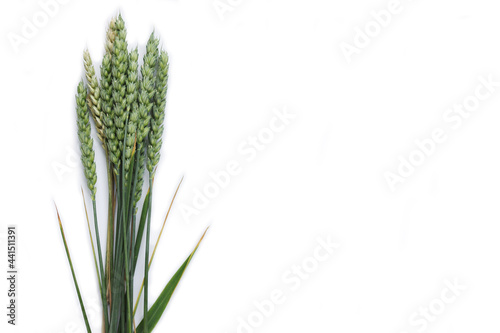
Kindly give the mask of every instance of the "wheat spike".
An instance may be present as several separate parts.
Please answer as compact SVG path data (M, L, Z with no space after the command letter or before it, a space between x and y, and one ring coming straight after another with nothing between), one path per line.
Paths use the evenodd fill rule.
M115 165L115 173L117 173L120 165L121 152L123 151L123 142L125 135L125 124L128 116L127 112L127 100L126 96L127 88L127 77L129 59L129 55L127 49L126 33L125 24L120 14L116 22L116 37L113 44L112 67L112 90L114 122L118 148L113 154L112 160Z
M137 123L139 118L137 98L139 86L138 79L138 49L136 48L129 54L129 60L127 86L127 93L126 97L127 103L127 110L125 114L129 116L127 126L127 136L125 140L124 157L124 163L125 179L128 179L128 172L130 168L131 160L136 141L136 137Z
M160 151L162 143L162 136L164 127L163 125L165 114L166 99L169 63L168 55L165 51L161 51L158 61L158 65L156 81L156 90L151 116L148 151L147 150L148 157L147 166L149 173L154 173L154 170L160 159Z
M101 100L100 89L93 64L88 50L85 50L83 55L85 72L88 85L87 101L96 127L97 135L102 144L103 148L106 149L105 140L105 133L104 129L103 116L101 108Z
M92 200L95 200L97 175L96 174L95 153L93 147L93 140L91 137L91 128L89 118L89 112L86 100L87 94L87 90L82 79L77 88L76 103L77 121L79 142L80 141L81 158L88 187L91 192Z

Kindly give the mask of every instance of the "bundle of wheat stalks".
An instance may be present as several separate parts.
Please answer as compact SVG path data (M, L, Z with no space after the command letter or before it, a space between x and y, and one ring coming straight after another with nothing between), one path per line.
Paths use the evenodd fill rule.
M150 256L150 232L154 174L160 158L165 110L169 64L167 52L159 49L159 41L152 33L148 41L140 70L138 49L128 50L124 20L119 16L111 20L106 36L105 52L98 79L88 50L84 52L84 63L86 83L82 80L78 85L76 99L77 126L81 150L81 159L92 201L94 222L95 246L88 215L87 219L103 310L103 332L109 333L122 332L149 332L153 330L165 309L177 285L201 241L173 276L151 307L148 298L148 274L161 233L158 237L153 251ZM96 205L96 173L95 154L91 132L90 115L93 121L106 158L108 191L107 238L103 257ZM91 330L71 260L60 217L57 212L61 232L87 331ZM134 282L144 231L145 237L144 275L141 289L134 293ZM135 315L142 294L144 305L144 317L136 326ZM145 196L139 213L145 172L148 174L149 188ZM180 183L179 183L163 223L162 232Z

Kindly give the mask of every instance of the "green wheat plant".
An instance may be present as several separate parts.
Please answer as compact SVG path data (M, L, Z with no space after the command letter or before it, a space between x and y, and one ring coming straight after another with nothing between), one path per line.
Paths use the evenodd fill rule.
M92 212L90 220L83 189L82 194L102 308L102 331L106 333L145 333L152 332L167 306L174 291L207 231L202 236L200 240L154 302L149 301L149 270L174 200L181 184L181 180L174 194L152 253L150 253L151 223L154 177L160 158L164 125L169 65L169 55L159 48L159 39L152 33L146 45L146 50L141 63L138 48L130 49L127 42L127 31L122 16L118 15L110 21L106 34L105 51L98 76L89 52L85 50L83 54L84 78L77 86L76 103L77 133L80 144L81 160L92 204ZM107 174L107 219L105 237L101 237L96 201L97 195L96 149L102 150L105 157ZM60 215L56 208L60 230L87 332L91 332L90 326L72 262ZM144 305L143 318L137 318L136 313L141 297ZM92 121L100 144L95 144L91 135ZM142 278L142 285L138 291L134 291L134 282ZM140 260L144 260L144 271L140 272L136 269ZM148 190L143 196L143 184L147 180ZM140 258L141 247L146 251L144 257Z

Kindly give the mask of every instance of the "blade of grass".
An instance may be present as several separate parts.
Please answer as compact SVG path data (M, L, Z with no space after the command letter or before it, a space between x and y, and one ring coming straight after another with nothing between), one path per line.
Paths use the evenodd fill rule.
M170 212L176 197L176 196L183 181L184 176L183 176L180 181L178 185L174 194L163 222L162 227L161 229L153 250L150 261L149 260L149 264L150 266L152 262L154 257L160 240Z
M177 194L181 185L183 181L184 176L183 176L180 181L177 187L172 199L164 220L163 224L156 242L155 246L148 264L150 268L154 257L159 243L170 212ZM144 284L144 279L143 281L138 294L134 308L134 315L135 315L139 301L140 298L143 290Z
M84 196L83 187L81 187L82 196L82 200L84 205L87 223L89 235L91 243L93 255L96 271L97 278L99 285L100 290L101 288L101 278L99 274L99 270L95 251L94 243L91 230L88 214L85 197Z
M56 210L59 223L60 230L64 245L67 257L71 270L74 283L77 293L82 313L86 327L88 333L92 332L89 324L88 319L83 302L80 291L77 281L72 262L65 236L61 220L56 204L54 203Z
M148 312L148 326L152 331L160 319L168 304L176 288L195 253L209 228L207 228L200 239L198 243L192 252L166 285L162 292ZM139 323L137 327L137 333L145 333L144 320Z

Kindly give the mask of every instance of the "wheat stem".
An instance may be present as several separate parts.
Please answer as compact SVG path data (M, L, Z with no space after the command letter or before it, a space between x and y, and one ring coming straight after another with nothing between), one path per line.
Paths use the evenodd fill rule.
M98 253L100 270L101 272L101 280L102 278L101 285L102 285L100 289L101 293L103 310L104 316L104 333L108 332L108 320L107 305L106 290L105 285L106 287L104 276L104 267L102 258L102 253L100 239L98 223L96 203L95 198L93 201L92 199L94 218L94 223Z
M144 326L144 332L149 333L148 322L148 312L149 308L148 304L149 284L149 264L145 264L149 262L149 259L150 231L151 221L152 206L153 184L152 180L153 176L150 172L149 177L149 186L150 190L149 201L149 210L146 229L146 233L145 256L145 263L144 286L144 316L143 320Z

